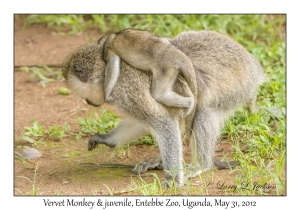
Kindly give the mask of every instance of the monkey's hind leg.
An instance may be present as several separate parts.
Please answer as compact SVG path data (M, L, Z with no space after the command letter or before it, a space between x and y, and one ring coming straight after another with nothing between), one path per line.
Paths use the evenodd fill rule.
M194 106L194 99L190 97L185 97L181 96L171 90L176 79L178 74L178 70L175 68L167 68L165 69L157 69L153 71L152 70L153 76L152 81L151 94L154 99L163 104L170 107L176 107L192 109Z
M223 122L223 117L218 112L211 109L201 110L197 109L195 115L193 126L193 134L190 139L190 144L192 155L192 162L188 169L189 173L188 177L191 178L195 177L198 175L208 171L212 169L213 165L213 159L215 146L222 122Z

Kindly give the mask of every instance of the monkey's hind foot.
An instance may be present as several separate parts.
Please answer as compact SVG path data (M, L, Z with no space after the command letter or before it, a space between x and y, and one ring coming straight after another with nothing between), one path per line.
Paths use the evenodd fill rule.
M181 96L174 92L160 93L162 92L157 93L155 92L150 93L152 94L153 98L163 105L170 107L174 107L191 109L194 107L194 103L195 103L194 99L191 97L185 97Z
M185 97L178 95L175 93L174 92L173 98L170 98L166 97L166 100L163 101L164 104L166 104L171 107L173 106L174 107L185 108L190 109L194 107L194 103L195 103L194 99L191 97Z
M163 165L162 160L160 157L155 157L157 158L152 158L144 162L141 162L135 165L135 166L132 170L133 173L138 174L142 174L149 170L156 169L161 170L163 169Z
M188 109L187 113L185 114L189 115L192 111L194 107L195 102L193 98L189 97L184 97L185 105L184 103L182 107Z

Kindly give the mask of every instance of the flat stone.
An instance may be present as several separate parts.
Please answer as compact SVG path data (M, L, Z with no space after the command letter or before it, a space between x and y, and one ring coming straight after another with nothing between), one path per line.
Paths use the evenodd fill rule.
M21 156L25 159L30 160L38 158L42 156L42 153L41 153L37 150L34 148L26 148L24 149L20 152Z
M71 156L69 154L65 154L61 157L65 158L69 158Z

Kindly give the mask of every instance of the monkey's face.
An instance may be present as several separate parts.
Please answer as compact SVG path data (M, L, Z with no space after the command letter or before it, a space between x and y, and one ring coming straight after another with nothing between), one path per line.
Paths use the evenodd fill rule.
M87 100L88 104L95 106L101 106L104 102L104 76L105 64L100 55L101 50L99 46L95 43L89 43L80 47L69 55L63 65L62 71L63 75L66 79L68 88L75 94Z

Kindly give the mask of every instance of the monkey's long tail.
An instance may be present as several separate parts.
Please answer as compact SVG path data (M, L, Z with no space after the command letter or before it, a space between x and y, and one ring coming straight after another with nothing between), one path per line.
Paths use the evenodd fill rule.
M240 165L240 162L238 161L231 161L227 162L223 161L221 161L217 158L215 157L213 158L214 164L218 169L226 169L234 167Z

